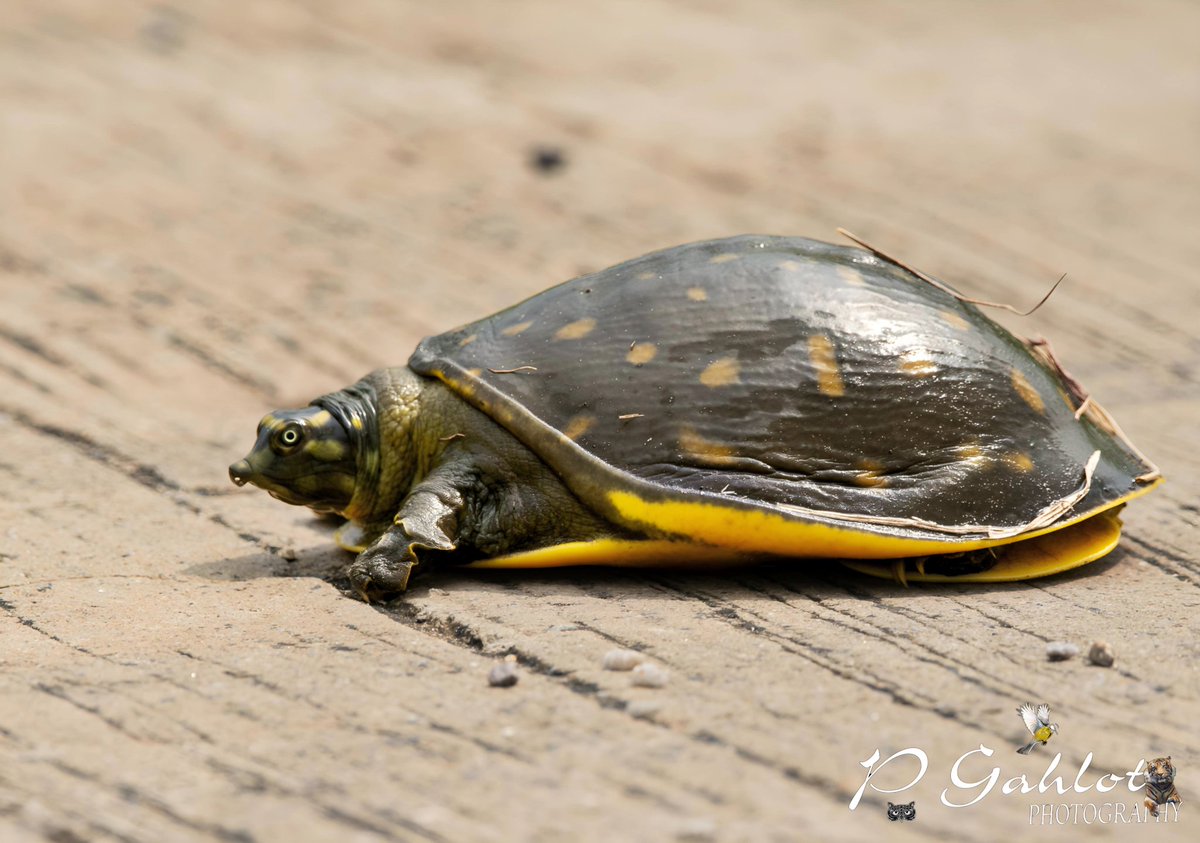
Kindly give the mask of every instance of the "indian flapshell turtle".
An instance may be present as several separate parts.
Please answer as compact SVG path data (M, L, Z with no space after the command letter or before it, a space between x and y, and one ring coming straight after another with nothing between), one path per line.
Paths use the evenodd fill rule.
M299 410L273 412L263 419L252 454L229 469L235 483L252 482L287 502L339 513L352 522L341 534L342 545L361 551L348 574L363 597L403 590L413 569L447 563L497 567L724 563L766 555L835 558L909 580L999 581L1053 574L1110 552L1120 535L1119 507L1159 483L1159 473L1055 361L1045 344L1019 339L962 298L869 251L798 238L745 236L678 246L563 283L487 318L421 342L405 367L382 369Z

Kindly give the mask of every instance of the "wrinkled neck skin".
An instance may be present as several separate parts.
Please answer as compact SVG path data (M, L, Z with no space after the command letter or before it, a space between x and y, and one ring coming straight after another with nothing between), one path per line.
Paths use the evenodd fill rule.
M447 444L434 435L427 435L424 421L444 416L438 410L449 402L459 403L442 384L419 376L406 367L375 370L351 387L318 399L313 403L330 411L341 421L356 442L356 486L351 501L339 514L362 526L390 523L411 487L429 472Z
M377 403L377 389L372 377L368 376L352 386L320 397L310 402L310 406L317 406L327 411L341 424L350 440L355 454L355 490L349 504L338 513L350 519L350 513L359 511L368 506L370 494L377 482L381 452L376 409Z

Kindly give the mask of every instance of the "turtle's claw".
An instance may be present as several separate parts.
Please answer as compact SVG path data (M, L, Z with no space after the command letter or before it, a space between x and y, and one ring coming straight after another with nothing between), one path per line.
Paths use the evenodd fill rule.
M369 604L372 602L370 596L367 586L365 585L360 586L352 580L351 583L353 588L357 594L365 603Z
M348 574L352 588L366 603L371 603L373 598L377 599L405 591L415 564L414 558L396 559L382 547L374 547L361 553L348 570Z

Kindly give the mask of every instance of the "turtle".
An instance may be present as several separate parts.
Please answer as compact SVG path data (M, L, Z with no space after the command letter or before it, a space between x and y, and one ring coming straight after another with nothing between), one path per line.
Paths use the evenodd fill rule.
M1157 486L1162 477L1106 413L1058 363L1046 342L1020 339L954 290L872 250L794 237L746 235L667 248L560 284L488 317L421 341L405 366L377 369L350 387L318 397L305 408L271 412L260 421L253 451L228 469L234 484L252 483L285 502L343 516L337 542L358 555L347 571L354 590L366 600L403 592L413 572L448 565L501 568L583 565L727 565L770 558L837 560L863 572L909 581L1002 582L1055 574L1100 558L1118 544L1121 506Z

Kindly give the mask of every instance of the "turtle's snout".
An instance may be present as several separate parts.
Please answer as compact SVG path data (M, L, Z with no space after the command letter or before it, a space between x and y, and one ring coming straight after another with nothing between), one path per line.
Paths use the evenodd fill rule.
M240 487L249 482L254 472L248 460L244 459L229 466L229 476L233 483Z

